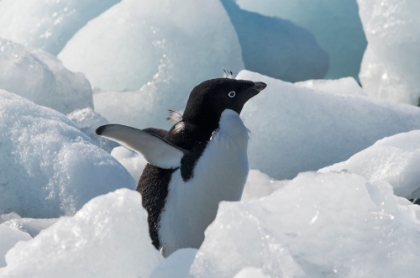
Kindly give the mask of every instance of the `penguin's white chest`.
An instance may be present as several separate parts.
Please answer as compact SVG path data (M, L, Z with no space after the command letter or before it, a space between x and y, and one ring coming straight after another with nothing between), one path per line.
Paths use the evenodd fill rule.
M204 232L207 227L215 218L220 201L235 201L240 200L248 172L247 148L248 138L248 131L237 113L231 110L225 110L222 114L219 124L219 128L213 135L202 155L198 160L194 169L192 178L184 183L179 169L173 173L168 189L168 195L159 222L159 238L165 257L178 249L189 247L198 248L204 239Z

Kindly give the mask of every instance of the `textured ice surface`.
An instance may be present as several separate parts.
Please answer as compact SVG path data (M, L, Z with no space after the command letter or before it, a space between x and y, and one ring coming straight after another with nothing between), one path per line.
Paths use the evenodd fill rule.
M328 70L328 55L318 44L314 36L307 30L289 21L278 18L264 16L253 12L242 10L235 4L233 0L221 0L238 35L242 50L242 56L246 69L283 80L293 82L311 79L319 79L324 77Z
M94 145L88 137L81 132L63 115L51 109L39 106L19 96L0 90L0 131L2 135L0 143L0 214L4 213L15 212L23 217L40 218L50 218L65 214L72 215L93 197L109 192L122 187L134 188L135 184L128 172L112 157L103 150Z
M255 200L261 197L269 195L277 189L285 185L289 181L287 180L277 181L263 173L257 170L250 170L247 179L241 199L243 201Z
M316 170L347 159L354 154L370 146L379 139L399 133L416 129L420 129L420 109L412 106L392 103L357 95L324 93L320 90L307 88L267 77L247 71L241 71L237 78L264 82L268 85L266 89L246 104L241 115L247 128L251 131L248 153L251 169L257 169L276 179L283 179L292 178L300 172L310 170ZM337 82L337 90L342 91L342 83Z
M222 5L218 0L204 1L198 2L194 0L165 0L161 1L149 0L142 1L132 0L125 0L111 8L90 22L73 37L58 56L68 68L85 73L94 88L112 91L137 90L159 73L161 79L174 79L171 83L172 88L165 91L169 95L175 95L177 99L185 96L193 86L207 79L219 77L224 69L236 72L243 68L241 50L236 33ZM170 67L166 73L159 72L159 67ZM106 118L111 119L101 112Z
M420 92L420 19L419 15L420 7L420 1L416 0L408 0L404 1L394 0L358 0L359 7L359 11L368 42L368 46L364 55L359 76L365 90L367 94L378 98L391 100L402 103L419 104Z
M120 146L121 147L117 147L112 150L111 154L116 160L126 168L136 182L138 182L141 175L147 163L146 159L140 154L139 154L124 147Z
M312 32L320 45L329 54L329 69L326 78L333 79L350 76L357 78L359 73L360 65L367 43L358 13L358 8L356 0L343 0L339 1L327 0L308 1L306 0L261 0L257 1L253 0L235 0L241 8L270 16L274 16L289 20L307 29Z
M41 231L47 228L53 224L58 220L57 218L43 219L26 218L22 218L20 219L14 219L4 222L3 225L7 226L14 229L19 230L28 234L32 237L34 237L40 233L40 231Z
M235 278L266 278L269 276L265 276L260 269L255 268L251 267L246 267L237 273L234 277Z
M49 107L64 113L72 112L73 110L88 107L93 107L92 91L89 82L82 74L71 72L64 67L61 62L51 55L39 49L34 50L4 39L0 39L0 88L24 97L40 105ZM0 10L0 18L4 18Z
M66 116L76 125L76 127L80 130L88 136L89 136L94 143L98 146L105 150L109 153L111 152L113 148L114 148L120 145L115 142L107 139L97 135L95 131L99 126L104 125L110 123L106 119L89 107L84 109L76 110Z
M304 173L269 196L256 201L225 203L221 204L216 219L205 232L206 237L191 267L190 274L195 277L232 277L245 266L261 269L263 274L271 277L416 277L420 271L420 242L418 238L420 231L420 221L415 217L420 208L393 195L391 186L384 182L368 182L363 178L354 174L344 173Z
M10 220L17 219L21 219L20 215L18 215L18 214L14 212L12 212L8 213L0 214L0 224L1 224Z
M360 175L372 181L380 180L389 182L393 187L396 195L408 198L420 198L420 130L416 130L409 132L399 134L380 140L370 147L354 155L346 161L321 169L320 172L339 171L346 170Z
M195 256L197 252L197 249L189 248L183 248L185 249L180 249L176 251L164 260L162 260L158 266L154 269L150 277L151 278L167 278L171 277L178 278L187 277L190 269L190 267L194 260Z
M54 55L58 54L67 42L74 34L78 30L85 25L88 21L97 16L120 0L62 0L58 1L44 0L0 0L0 36L17 42L24 45L43 49Z
M121 189L114 192L93 199L72 217L62 217L52 226L45 230L32 240L20 243L10 250L6 257L7 267L0 270L0 277L124 277L149 277L150 273L162 258L158 251L152 246L148 230L147 215L141 204L141 196L137 192L125 189Z
M333 94L342 95L354 95L365 96L366 94L353 77L347 77L333 80L310 80L302 82L295 83L296 86L301 87L312 89L316 91L325 92Z
M5 256L8 250L9 250L19 241L23 241L30 240L31 236L30 235L26 233L9 227L3 224L0 224L0 268L6 266Z

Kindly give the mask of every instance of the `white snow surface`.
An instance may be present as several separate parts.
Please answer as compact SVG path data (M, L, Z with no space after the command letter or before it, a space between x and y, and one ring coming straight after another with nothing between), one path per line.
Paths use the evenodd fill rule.
M224 9L219 0L202 1L198 2L194 0L165 0L161 1L147 0L143 1L131 0L124 0L91 21L74 36L58 56L67 67L75 71L83 72L91 82L93 87L108 91L116 91L137 90L152 80L158 72L161 80L172 79L171 86L166 90L159 88L168 94L182 99L191 87L204 80L220 76L223 69L230 70L237 72L244 67L241 56L241 50L236 33ZM159 67L170 67L166 73L159 72ZM99 112L110 120L107 115Z
M420 198L420 130L416 130L410 132L398 134L387 138L381 139L371 146L354 155L346 161L321 169L320 172L341 171L346 170L360 175L371 181L386 181L392 185L394 189L394 193L399 196L413 199Z
M236 0L236 3L243 9L269 16L273 16L288 20L303 27L312 32L319 44L329 54L329 70L325 78L333 79L350 76L357 78L359 73L360 65L367 43L358 12L358 6L355 0L343 0L339 1L323 0L292 0Z
M17 42L26 46L40 48L54 55L57 55L74 33L86 24L90 20L94 18L113 5L122 0L61 0L57 1L45 0L0 0L0 36Z
M105 125L109 123L106 119L92 109L92 108L88 107L88 108L76 110L66 116L76 125L79 130L86 134L95 144L110 153L115 147L119 146L119 144L115 142L102 137L97 135L95 131L99 126Z
M0 269L1 277L98 277L149 277L150 273L163 258L158 251L152 246L148 231L147 214L141 203L141 195L137 192L126 189L120 189L114 192L93 199L72 217L62 217L55 224L43 231L32 240L19 243L6 254L7 267Z
M416 105L420 104L420 27L420 19L419 15L420 7L420 1L416 0L408 0L404 1L394 0L357 0L359 7L359 12L368 42L368 46L364 55L359 76L362 84L367 94L371 96L392 101Z
M248 102L241 114L246 126L251 132L251 137L248 149L250 168L259 170L276 179L289 179L304 171L319 169L347 159L354 154L372 145L378 140L391 135L416 129L420 129L420 108L373 99L355 94L332 94L321 90L306 88L247 71L241 71L236 78L264 82L268 85L266 89ZM338 91L343 90L341 86L346 86L346 82L334 81Z
M71 72L65 68L59 60L53 56L39 49L31 49L7 40L0 38L0 88L24 97L38 104L52 108L63 113L68 113L74 110L93 106L92 92L90 84L83 74Z
M28 100L0 89L0 132L2 136L0 143L0 214L14 212L23 217L40 218L50 218L62 215L72 215L93 197L104 194L122 187L134 188L135 184L128 172L113 158L103 150L93 144L91 140L81 132L63 115L51 109L37 105Z
M390 185L385 182L369 182L357 175L348 173L332 173L322 174L309 172L301 174L288 184L267 197L254 201L227 203L221 203L216 219L206 231L204 244L200 247L190 270L190 277L232 277L246 266L261 269L263 275L271 277L416 277L420 270L420 242L418 238L420 231L420 222L416 215L420 210L419 206L413 205L408 201L394 196Z
M328 70L329 59L327 54L319 45L312 33L305 29L287 20L279 18L265 16L240 9L236 3L232 0L221 0L237 33L242 50L242 55L246 69L286 81L294 82L311 79L319 79L324 77Z

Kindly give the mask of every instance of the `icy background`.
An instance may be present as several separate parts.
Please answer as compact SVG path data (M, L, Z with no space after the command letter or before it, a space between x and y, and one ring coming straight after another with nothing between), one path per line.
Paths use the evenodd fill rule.
M406 199L420 198L420 63L420 3L416 0L313 0L206 0L121 0L94 1L90 0L0 0L0 277L237 277L418 277L420 272L420 207ZM235 78L266 82L268 87L245 106L241 116L251 132L248 152L250 169L241 202L222 202L215 220L206 231L205 240L199 249L181 249L164 259L152 245L148 232L147 215L141 204L141 196L134 189L146 163L142 156L96 135L94 130L102 124L117 123L143 128L148 127L170 128L167 109L183 110L191 88L205 80L222 76L223 69L232 70Z

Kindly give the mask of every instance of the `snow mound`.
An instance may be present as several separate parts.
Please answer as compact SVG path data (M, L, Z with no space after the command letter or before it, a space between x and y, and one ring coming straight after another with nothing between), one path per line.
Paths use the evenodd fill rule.
M128 172L113 158L103 150L94 145L88 137L78 130L74 126L65 116L51 109L40 106L16 95L0 90L0 132L3 136L0 146L0 214L14 212L23 217L40 218L50 218L62 215L72 215L88 201L94 197L123 187L134 188L135 184Z
M0 38L0 88L24 97L38 104L52 108L63 113L69 113L76 109L88 107L93 107L92 91L89 83L85 77L81 74L68 71L55 57L39 49L33 50L26 48L21 45Z
M113 141L109 140L97 135L95 131L100 126L105 125L109 123L106 119L89 107L84 109L77 110L67 115L67 118L71 120L75 124L77 128L88 136L96 145L110 153L112 149L120 145Z
M136 182L140 180L139 179L147 163L148 163L144 157L140 154L130 150L124 147L120 146L121 147L117 147L112 150L111 154L120 164L124 166L131 175Z
M257 169L278 180L292 178L300 172L319 169L347 159L354 154L370 146L379 139L399 133L416 129L420 129L420 108L392 103L355 95L340 95L323 92L314 88L310 89L247 71L241 71L236 78L264 82L268 85L266 89L246 104L241 115L247 128L252 132L248 152L251 169ZM334 81L337 86L337 92L343 90L344 83Z
M241 57L241 49L235 32L220 2L215 0L199 2L193 0L163 1L146 0L148 1L126 0L114 6L90 22L75 35L58 56L68 68L77 71L83 72L91 82L93 87L109 91L116 91L137 90L150 81L159 71L159 67L172 66L170 71L166 73L163 79L171 78L178 81L183 87L174 86L166 93L181 98L187 94L189 89L204 80L220 76L223 69L230 70L237 72L244 67ZM106 114L101 113L110 120Z
M26 46L40 48L54 55L58 54L67 42L74 34L78 30L86 24L90 20L94 18L113 5L122 0L103 0L99 1L91 0L62 0L58 1L44 0L0 0L0 36L17 42Z
M410 132L398 134L378 141L370 147L354 155L346 161L321 169L320 172L340 171L345 170L358 174L369 180L374 181L380 180L388 182L393 186L395 195L411 199L420 198L420 130Z
M420 27L420 19L419 15L420 7L420 2L417 0L400 1L396 0L358 0L359 7L359 11L368 42L368 46L364 55L359 76L365 90L368 95L397 102L418 105L420 104L420 32L418 31Z
M273 277L416 277L420 271L420 242L418 238L420 231L420 222L415 215L420 208L403 199L394 196L390 185L384 182L368 182L358 175L346 173L304 173L269 196L256 201L243 202L221 203L216 219L206 231L204 243L200 248L191 267L190 275L194 277L232 277L243 268L250 267L260 269L265 276Z
M137 192L125 189L121 189L114 192L93 199L72 217L62 217L52 226L45 230L32 240L19 243L6 254L7 267L0 270L0 276L5 277L122 277L148 277L152 271L162 258L158 251L152 246L148 231L147 214L141 203L141 195Z
M233 0L221 0L237 33L242 49L242 55L246 69L283 80L293 82L311 79L318 79L323 78L328 70L328 55L318 44L315 38L309 31L286 20L266 16L242 10L235 4Z
M5 256L6 254L17 242L22 241L26 241L31 239L31 236L26 233L23 232L15 229L13 229L3 224L0 224L0 268L6 266Z
M321 47L328 53L329 59L329 70L325 78L334 79L350 76L358 78L359 71L361 62L367 43L358 12L358 6L355 0L330 1L322 0L313 1L301 0L261 0L257 1L251 0L236 0L237 4L243 9L256 12L265 15L279 17L288 20L305 28L313 34Z

